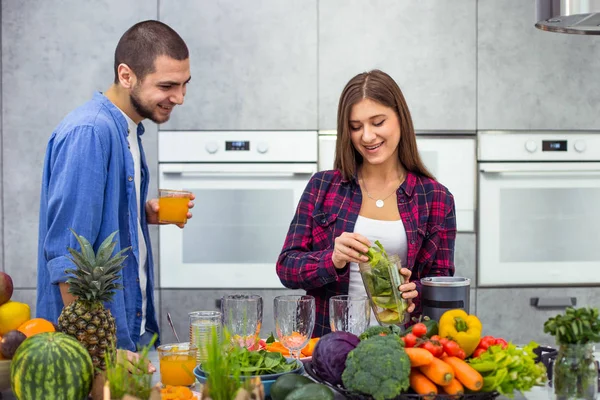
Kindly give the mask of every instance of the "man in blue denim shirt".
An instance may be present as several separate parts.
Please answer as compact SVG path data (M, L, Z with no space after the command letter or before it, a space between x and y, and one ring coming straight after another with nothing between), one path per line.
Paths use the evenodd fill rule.
M147 223L158 223L158 200L146 201L148 189L149 175L140 138L144 131L141 121L147 118L157 123L167 122L174 106L183 103L187 84L190 79L189 54L186 44L174 30L159 21L144 21L133 26L122 36L116 48L114 65L115 81L105 93L95 93L92 99L66 116L51 135L45 156L41 194L38 254L37 316L56 322L64 306L76 299L68 291L66 269L75 267L68 257L67 247L79 248L69 228L88 239L96 251L103 240L111 233L118 230L116 252L131 245L121 275L124 289L116 292L113 300L108 306L116 320L118 347L132 351L158 331L153 291L154 282L152 253ZM193 207L191 200L187 207Z

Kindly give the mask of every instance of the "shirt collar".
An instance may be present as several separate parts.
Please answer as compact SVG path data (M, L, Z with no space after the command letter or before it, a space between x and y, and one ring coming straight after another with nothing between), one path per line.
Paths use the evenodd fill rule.
M115 119L121 126L124 130L125 136L127 136L128 123L128 119L122 110L115 105L101 92L96 92L93 99L99 102L105 106L109 111ZM144 135L145 130L144 125L140 122L137 126L137 132L138 136ZM131 121L134 125L136 124L132 121Z

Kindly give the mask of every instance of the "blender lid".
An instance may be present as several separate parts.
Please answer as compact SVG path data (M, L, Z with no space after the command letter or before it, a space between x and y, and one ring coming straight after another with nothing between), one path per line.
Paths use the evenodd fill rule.
M446 276L442 277L430 277L422 278L421 281L422 285L426 286L443 287L455 287L470 286L470 279L463 277L449 277Z

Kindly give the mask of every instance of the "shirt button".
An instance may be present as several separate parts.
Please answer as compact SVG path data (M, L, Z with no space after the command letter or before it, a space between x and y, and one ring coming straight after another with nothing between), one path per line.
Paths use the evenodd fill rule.
M129 182L133 181L133 177L131 176L129 176L128 179Z
M140 282L139 278L137 278L136 281L138 284Z
M323 218L321 221L322 224L325 224L327 222L326 218Z
M415 240L411 240L411 244L414 244L415 242Z
M139 317L141 317L142 313L141 315L141 312L138 312L136 315Z
M404 203L405 199L403 198L401 198L400 201L402 203Z

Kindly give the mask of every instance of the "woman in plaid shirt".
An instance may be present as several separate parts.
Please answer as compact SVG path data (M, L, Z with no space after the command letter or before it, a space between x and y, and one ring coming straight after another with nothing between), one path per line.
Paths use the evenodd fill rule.
M409 110L400 88L390 76L378 69L355 76L349 81L341 95L338 108L337 139L334 170L317 172L310 180L301 198L277 263L277 273L282 283L290 289L303 289L316 300L316 321L313 337L320 337L330 331L328 301L333 295L348 294L365 294L357 264L368 260L358 252L366 252L374 240L379 240L390 254L398 254L404 266L400 271L409 282L400 286L403 295L410 303L409 311L413 317L421 314L419 296L421 289L420 279L429 276L454 276L454 250L456 231L454 199L450 192L434 178L424 166L418 152L415 134Z

